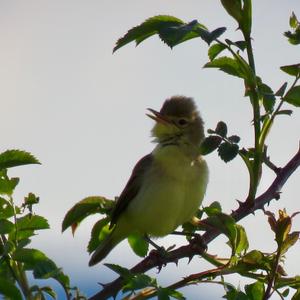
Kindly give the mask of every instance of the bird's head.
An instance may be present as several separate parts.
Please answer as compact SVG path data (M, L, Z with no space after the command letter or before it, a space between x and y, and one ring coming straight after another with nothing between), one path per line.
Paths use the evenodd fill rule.
M158 143L177 143L181 142L199 146L204 137L203 121L198 112L195 104L192 98L190 98L183 96L173 96L165 101L160 111L159 112L152 109L148 109L152 114L146 114L157 122L152 129L152 134Z

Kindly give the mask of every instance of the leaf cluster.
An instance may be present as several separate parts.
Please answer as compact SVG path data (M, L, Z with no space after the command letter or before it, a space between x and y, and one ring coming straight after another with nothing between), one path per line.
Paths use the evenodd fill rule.
M49 297L57 299L56 292L48 285L41 286L35 285L30 285L27 273L30 271L35 279L47 279L51 278L59 282L65 291L67 299L70 299L71 290L69 277L42 251L30 247L32 237L42 230L49 229L48 221L44 217L34 213L34 208L39 202L39 197L32 193L25 196L21 205L17 205L13 197L13 193L19 182L19 178L10 178L7 173L7 169L13 167L31 164L39 164L39 161L31 154L27 152L19 150L8 150L0 154L0 295L10 299L45 299Z

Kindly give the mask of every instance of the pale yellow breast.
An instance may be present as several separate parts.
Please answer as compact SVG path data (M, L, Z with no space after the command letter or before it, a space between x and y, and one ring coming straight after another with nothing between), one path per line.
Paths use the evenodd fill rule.
M206 163L203 159L194 160L184 154L178 146L166 146L168 147L156 148L153 153L154 157L153 165L145 175L142 186L137 196L133 199L125 212L122 222L132 225L132 230L154 236L164 236L175 230L178 226L192 218L203 199L208 179L208 171Z

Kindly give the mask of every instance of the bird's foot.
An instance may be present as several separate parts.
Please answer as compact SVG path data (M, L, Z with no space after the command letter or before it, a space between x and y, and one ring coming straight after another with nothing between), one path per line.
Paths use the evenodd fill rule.
M156 243L151 240L148 236L145 236L145 240L156 249L151 250L149 254L149 257L157 263L155 264L159 267L158 268L159 273L163 266L166 266L168 257L168 250L170 250L170 248L166 249L162 246L157 245Z

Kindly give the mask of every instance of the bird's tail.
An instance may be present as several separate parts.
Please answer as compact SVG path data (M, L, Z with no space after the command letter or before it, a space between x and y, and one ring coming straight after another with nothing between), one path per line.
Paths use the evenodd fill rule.
M117 234L116 229L115 227L112 232L107 236L105 240L104 239L96 249L92 255L89 262L89 266L93 266L95 265L105 258L114 247L125 238L123 236L122 238Z

